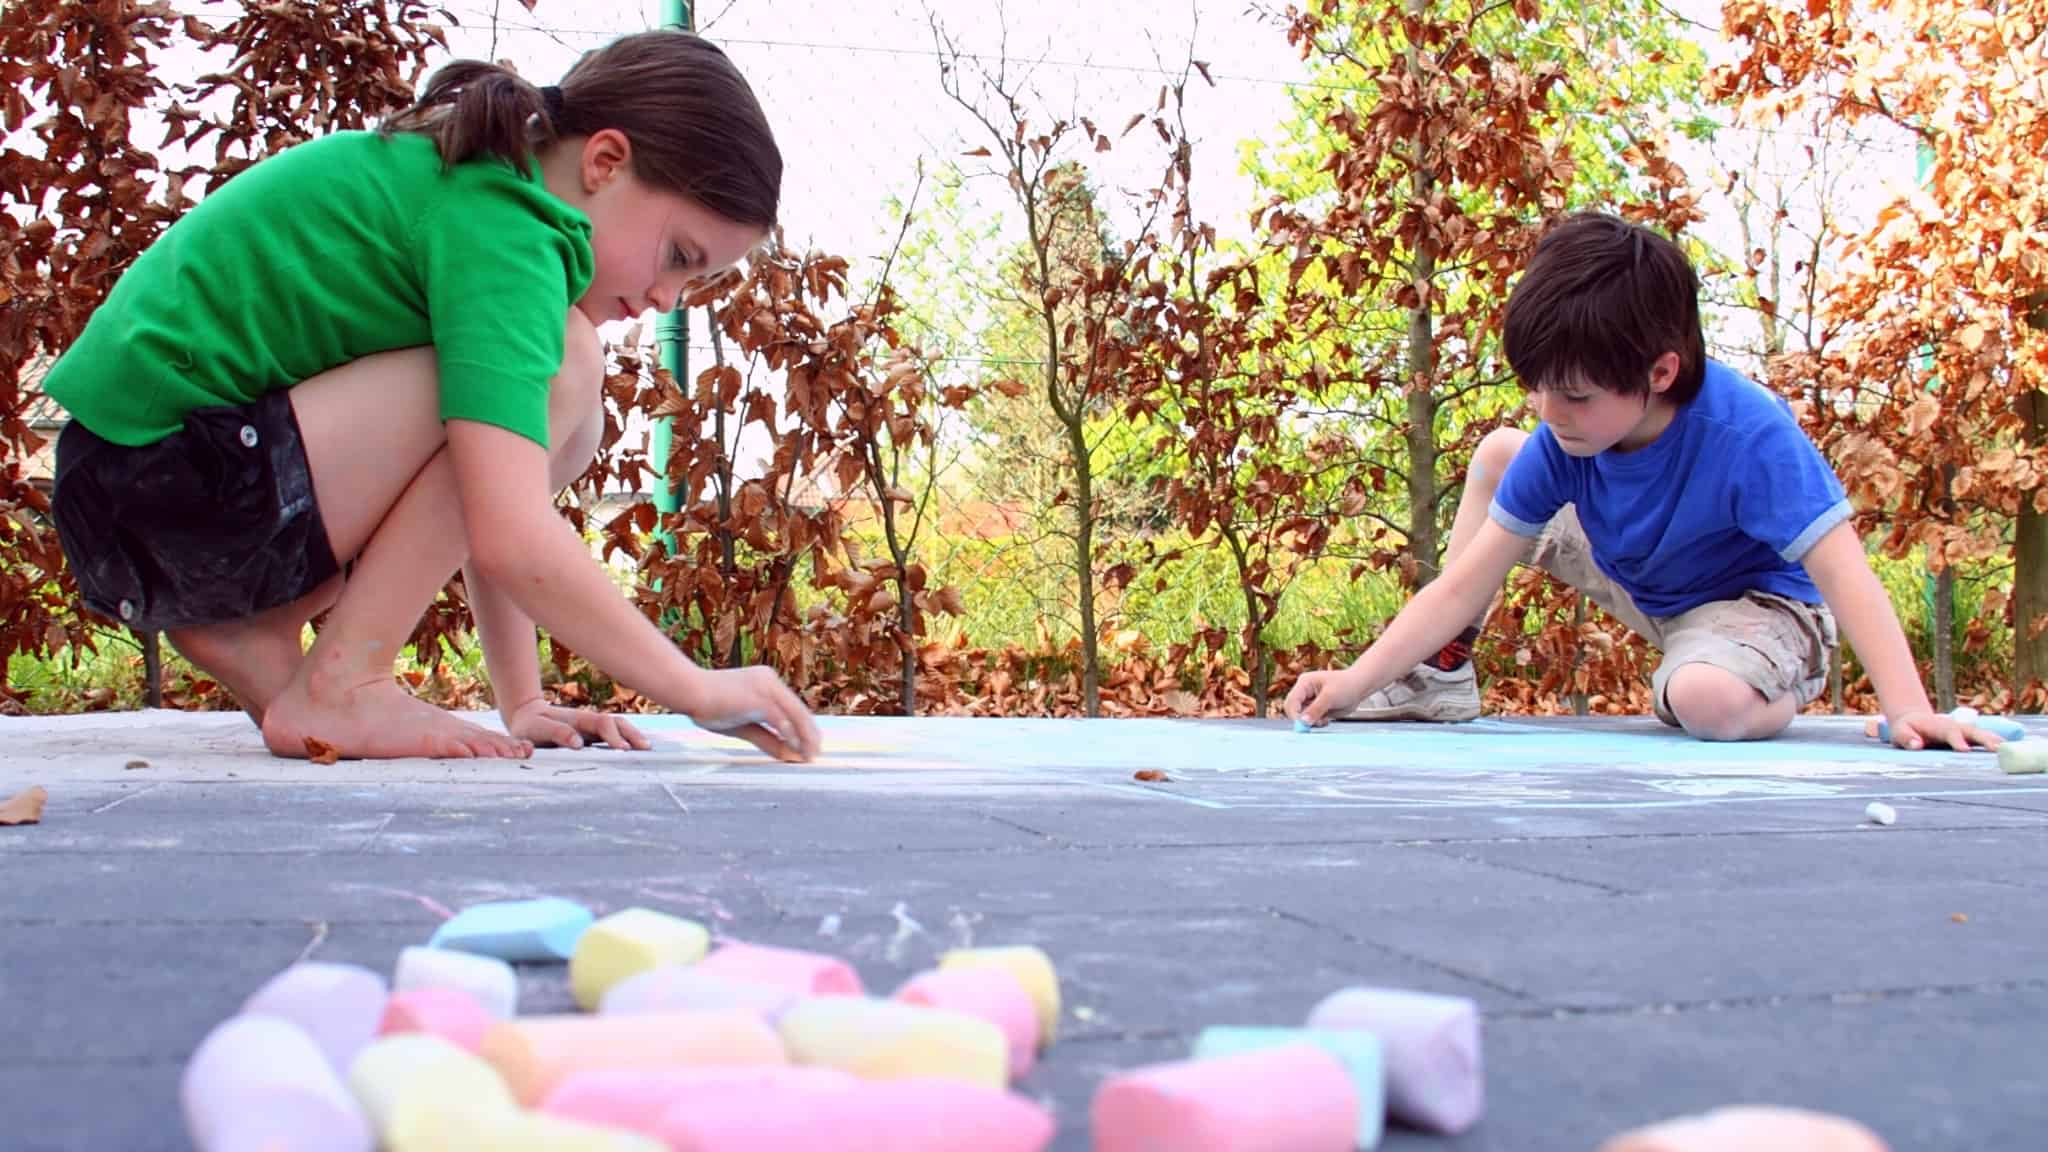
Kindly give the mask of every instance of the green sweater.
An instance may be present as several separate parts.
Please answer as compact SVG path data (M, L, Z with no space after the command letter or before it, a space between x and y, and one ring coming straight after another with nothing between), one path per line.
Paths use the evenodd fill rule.
M595 270L588 217L502 161L471 161L444 173L432 140L422 135L355 131L320 137L265 159L208 195L134 261L45 380L45 390L87 428L111 442L140 446L169 436L198 407L242 404L377 351L432 345L437 353L440 416L500 426L547 446L548 388L562 361L567 311L586 289Z

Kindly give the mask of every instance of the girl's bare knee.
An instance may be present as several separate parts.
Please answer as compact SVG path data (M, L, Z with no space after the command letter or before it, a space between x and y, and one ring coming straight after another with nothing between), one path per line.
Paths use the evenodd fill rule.
M602 400L605 375L605 358L602 343L593 325L579 310L571 309L566 330L564 363L551 388L549 432L550 441L549 466L551 491L561 491L585 471L595 455L603 427Z

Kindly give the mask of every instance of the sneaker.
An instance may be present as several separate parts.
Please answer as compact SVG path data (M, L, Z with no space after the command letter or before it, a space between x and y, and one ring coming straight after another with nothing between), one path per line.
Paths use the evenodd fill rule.
M1334 714L1329 719L1355 721L1389 721L1406 720L1449 723L1476 720L1480 715L1481 707L1474 666L1469 662L1448 673L1431 664L1418 665L1406 675L1369 695L1348 713Z

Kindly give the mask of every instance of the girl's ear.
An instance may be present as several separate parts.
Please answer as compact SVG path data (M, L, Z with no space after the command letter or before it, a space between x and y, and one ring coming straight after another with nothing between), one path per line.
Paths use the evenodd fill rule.
M625 134L615 129L604 129L587 137L582 148L581 169L582 181L586 193L595 193L629 170L632 148L630 140Z

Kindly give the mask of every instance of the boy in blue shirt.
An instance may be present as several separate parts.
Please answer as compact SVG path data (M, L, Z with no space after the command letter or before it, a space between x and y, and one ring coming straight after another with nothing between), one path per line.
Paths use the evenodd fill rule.
M1868 565L1842 485L1781 398L1705 355L1698 308L1698 280L1682 249L1653 231L1604 214L1584 213L1560 222L1540 242L1506 306L1505 353L1542 420L1533 433L1505 427L1488 434L1475 454L1439 578L1420 590L1353 666L1303 675L1287 698L1288 715L1318 725L1333 719L1460 721L1480 714L1470 649L1494 595L1516 563L1534 563L1584 593L1663 651L1651 685L1659 718L1705 741L1775 737L1823 690L1839 623L1868 671L1895 744L1903 748L1997 746L1996 736L1933 711L1890 600Z

